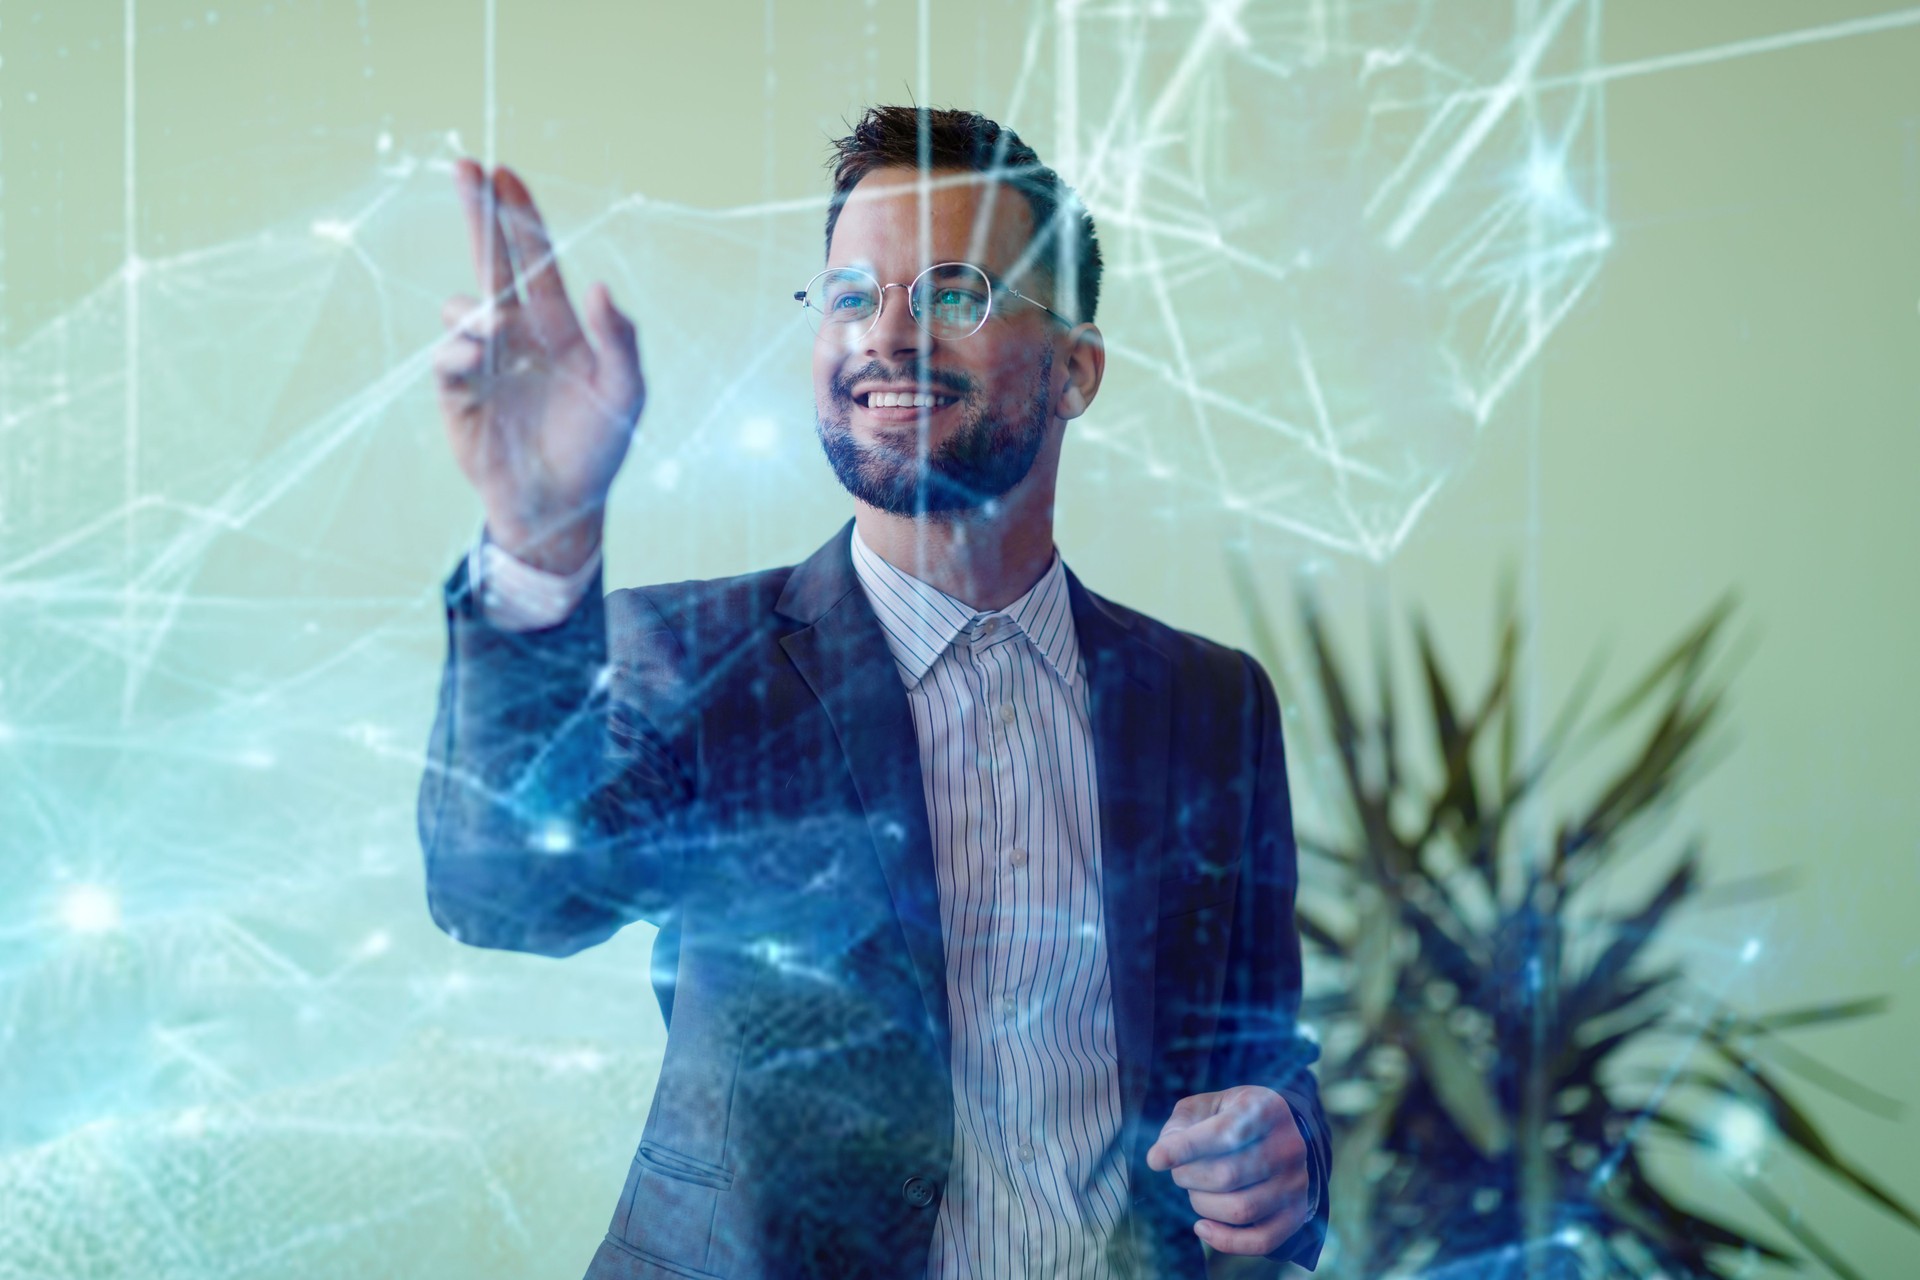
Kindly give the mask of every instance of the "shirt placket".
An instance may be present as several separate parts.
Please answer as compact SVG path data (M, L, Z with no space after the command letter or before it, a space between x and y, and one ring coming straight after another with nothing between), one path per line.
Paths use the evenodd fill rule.
M1017 787L1015 744L1023 716L1011 686L1008 656L1001 646L1018 643L1005 619L990 617L975 624L968 653L980 686L985 759L993 805L990 824L984 824L985 860L993 884L990 935L994 963L989 967L995 1022L992 1041L996 1083L995 1113L999 1117L1002 1152L1026 1236L1028 1261L1032 1256L1033 1237L1024 1211L1040 1202L1044 1151L1039 1118L1032 1110L1037 1091L1024 1076L1031 1068L1032 1047L1023 1043L1033 984L1026 860Z

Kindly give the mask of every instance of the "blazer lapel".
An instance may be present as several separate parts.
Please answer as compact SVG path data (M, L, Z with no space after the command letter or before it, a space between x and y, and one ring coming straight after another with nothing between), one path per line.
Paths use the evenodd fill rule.
M830 718L860 799L874 847L891 896L942 1064L951 1062L945 967L936 875L916 736L904 687L878 621L857 581L850 554L851 522L792 572L775 610L806 625L782 637L780 643Z
M1101 819L1101 881L1105 931L1112 984L1124 1115L1130 1124L1141 1122L1153 1049L1155 958L1157 942L1158 879L1164 836L1171 709L1169 660L1134 631L1131 620L1089 592L1069 569L1067 574L1078 642L1086 664Z

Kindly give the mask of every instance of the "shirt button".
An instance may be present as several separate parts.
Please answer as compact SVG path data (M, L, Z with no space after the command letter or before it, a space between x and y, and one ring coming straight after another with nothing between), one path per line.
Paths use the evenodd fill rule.
M1017 1146L1016 1153L1021 1162L1032 1162L1035 1157L1035 1150L1031 1144L1023 1142Z
M902 1185L902 1196L905 1201L916 1208L923 1208L930 1204L934 1198L934 1187L928 1179L916 1175L908 1178Z
M1011 865L1016 868L1024 866L1027 860L1027 852L1019 847L1009 851L1008 860Z
M1017 1000L1012 994L1001 994L998 999L998 1007L1002 1014L1009 1017L1013 1016L1017 1009Z
M1016 718L1016 710L1013 704L1009 702L1003 702L999 707L999 714L1004 723L1012 724Z
M984 636L991 636L997 629L997 619L990 617L983 621L980 627L980 634Z

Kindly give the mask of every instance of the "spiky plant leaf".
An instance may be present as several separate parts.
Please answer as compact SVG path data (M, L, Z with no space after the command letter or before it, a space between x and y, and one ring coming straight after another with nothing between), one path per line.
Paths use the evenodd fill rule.
M1523 751L1518 726L1520 628L1509 590L1499 604L1494 666L1481 693L1467 697L1454 686L1424 619L1411 622L1413 665L1433 725L1428 766L1407 762L1386 627L1376 620L1367 668L1375 689L1354 685L1311 590L1298 591L1304 659L1345 788L1345 826L1299 837L1325 875L1302 882L1342 905L1331 917L1305 906L1301 928L1309 946L1340 969L1342 986L1305 1002L1331 1049L1321 1072L1335 1111L1334 1196L1338 1277L1478 1266L1476 1259L1560 1248L1560 1227L1592 1231L1594 1259L1615 1273L1730 1278L1751 1259L1815 1259L1842 1278L1854 1273L1803 1224L1782 1222L1804 1255L1676 1205L1641 1166L1639 1143L1656 1133L1714 1151L1714 1133L1675 1107L1753 1106L1808 1158L1912 1223L1913 1213L1828 1144L1754 1057L1760 1044L1789 1070L1805 1067L1782 1033L1878 1013L1880 1003L1856 1000L1761 1017L1686 1008L1680 967L1651 963L1659 938L1679 911L1702 900L1697 846L1675 857L1650 893L1624 916L1587 907L1588 886L1648 842L1644 833L1708 762L1707 745L1725 710L1725 685L1712 668L1732 599L1717 603L1601 713L1586 715L1598 689L1599 662L1590 662L1539 743ZM1555 797L1562 812L1544 858L1516 841L1521 806L1546 804L1545 784L1604 746L1623 760L1584 805ZM1285 656L1265 618L1253 618L1255 637L1272 662ZM1682 1058L1641 1072L1662 1044L1677 1046ZM1257 610L1250 569L1236 576L1251 614ZM1703 1055L1719 1055L1722 1071L1702 1070ZM1860 1085L1840 1097L1877 1099Z
M1836 1177L1846 1181L1913 1227L1920 1230L1920 1215L1837 1152L1801 1108L1796 1105L1758 1063L1718 1037L1709 1037L1708 1043L1739 1072L1747 1088L1761 1105L1776 1131Z
M1470 1051L1437 1015L1426 1009L1413 1012L1408 1018L1412 1039L1428 1080L1452 1122L1484 1156L1496 1156L1506 1151L1512 1143L1511 1126L1503 1109Z

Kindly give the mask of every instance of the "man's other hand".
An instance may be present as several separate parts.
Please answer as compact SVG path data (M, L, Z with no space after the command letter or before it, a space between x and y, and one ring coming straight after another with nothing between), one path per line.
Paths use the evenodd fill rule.
M1170 1172L1175 1184L1188 1190L1199 1237L1222 1253L1256 1256L1268 1255L1302 1227L1312 1215L1307 1146L1287 1101L1265 1086L1245 1085L1181 1098L1146 1156L1149 1169Z

